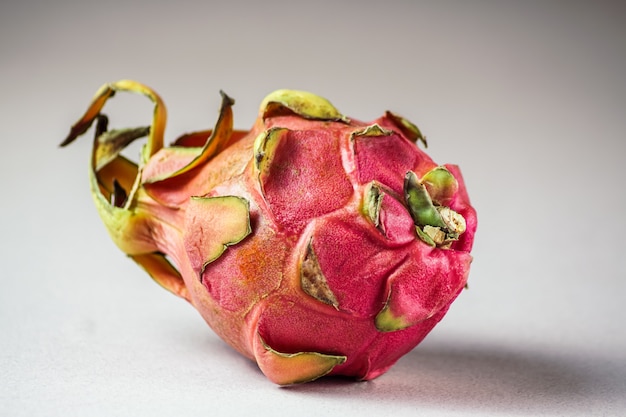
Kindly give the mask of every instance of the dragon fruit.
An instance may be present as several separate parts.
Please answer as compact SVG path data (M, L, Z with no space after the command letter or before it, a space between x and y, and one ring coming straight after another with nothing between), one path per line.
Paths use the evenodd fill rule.
M100 215L116 245L149 273L158 284L192 304L216 333L240 353L253 360L272 382L282 385L311 381L325 375L344 375L367 381L386 372L398 359L415 347L439 321L467 283L476 219L460 171L456 165L437 165L418 145L427 143L415 124L390 111L369 124L344 116L327 100L305 91L275 90L263 100L257 120L250 131L233 130L232 99L223 93L220 113L214 129L185 134L168 147L162 147L167 112L161 99L152 89L133 81L124 80L102 86L81 119L73 126L62 147L70 143L96 123L90 174L91 192ZM155 103L152 124L146 127L108 130L108 119L101 111L106 101L118 90L143 94ZM121 153L133 140L148 136L136 164Z

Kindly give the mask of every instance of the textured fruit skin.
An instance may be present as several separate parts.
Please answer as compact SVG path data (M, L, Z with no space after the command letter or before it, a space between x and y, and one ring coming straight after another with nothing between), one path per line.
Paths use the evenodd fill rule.
M379 376L419 343L441 319L467 282L477 218L457 166L444 165L456 184L446 189L445 206L463 217L465 226L460 235L444 246L428 244L417 236L415 222L405 199L405 177L410 170L420 179L438 166L415 142L422 135L403 119L390 113L370 123L346 118L321 98L284 90L267 97L250 132L232 131L231 101L226 95L215 130L185 135L168 148L154 147L141 161L134 177L127 174L126 187L109 185L125 163L116 152L112 162L92 171L92 190L99 211L118 246L145 268L160 284L189 301L220 337L242 354L255 361L270 380L282 385L304 382L326 375L344 375L366 380ZM204 161L196 162L203 146L206 151L208 141L219 142ZM124 190L125 201L106 204L117 190ZM115 84L112 89L136 91L136 84ZM95 120L93 114L83 118L82 124ZM157 107L165 108L154 92Z

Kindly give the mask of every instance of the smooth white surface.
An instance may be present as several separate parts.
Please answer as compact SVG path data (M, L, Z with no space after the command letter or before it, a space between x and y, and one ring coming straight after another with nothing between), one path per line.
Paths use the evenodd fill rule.
M24 1L0 4L0 179L1 183L0 416L16 416L385 415L465 416L470 415L549 415L614 416L626 414L626 333L623 326L626 272L623 261L626 203L623 172L626 95L626 9L623 2L523 2L469 1L447 2L221 2L62 1L54 2ZM277 88L307 89L330 99L344 114L370 121L390 108L418 124L429 140L429 152L437 162L460 164L480 220L469 287L426 341L378 380L360 384L333 378L284 390L269 383L253 364L234 353L214 335L190 306L161 289L113 246L100 223L89 196L86 172L91 142L86 137L64 150L57 147L101 83L122 78L137 79L157 89L169 108L168 138L214 125L221 88L236 99L236 127L249 128L263 95ZM118 126L146 123L151 106L143 100L118 96L106 109Z

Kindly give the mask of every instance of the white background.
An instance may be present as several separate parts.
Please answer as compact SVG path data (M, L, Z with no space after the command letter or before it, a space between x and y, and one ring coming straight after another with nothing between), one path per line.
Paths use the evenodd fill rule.
M0 239L0 416L199 416L236 415L278 416L423 415L427 416L544 415L616 416L626 414L626 333L624 329L626 202L623 167L626 154L626 6L620 1L449 1L431 2L391 1L229 2L155 1L4 1L0 6ZM124 78L136 79L157 89L169 108L168 137L213 126L219 104L219 88L236 98L236 127L249 128L262 98L277 87L310 90L331 100L345 115L370 121L390 109L414 121L429 138L429 153L438 163L459 163L480 218L469 285L429 337L385 375L368 383L331 379L286 389L271 384L255 366L222 343L189 305L158 287L111 243L93 207L88 191L87 170L91 140L85 137L64 150L57 147L101 83ZM117 127L149 122L151 106L145 99L118 96L106 108Z

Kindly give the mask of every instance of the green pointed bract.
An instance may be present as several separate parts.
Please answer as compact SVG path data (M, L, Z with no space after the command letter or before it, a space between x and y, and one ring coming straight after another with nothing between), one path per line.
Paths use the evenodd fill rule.
M281 140L289 133L289 129L283 128L271 128L257 136L255 140L253 149L255 166L261 186L262 188L269 173L270 166L272 162L277 147Z
M404 329L410 326L412 323L402 316L398 316L394 315L388 303L377 315L375 319L375 324L377 329L382 332L390 332Z
M382 204L383 199L385 194L382 190L380 185L374 181L373 181L367 185L364 194L364 199L362 209L374 226L378 228L380 224L380 212Z
M147 143L141 156L142 157L141 164L145 163L151 156L163 147L163 137L167 115L166 109L159 95L147 86L132 80L122 80L105 84L96 93L84 115L72 126L69 134L60 146L65 146L72 142L79 136L85 133L100 114L100 112L109 98L113 97L116 92L123 91L136 93L144 95L154 102L153 119Z
M270 93L263 101L260 107L260 113L264 119L276 115L284 113L284 108L306 119L318 120L341 121L346 122L349 120L343 115L326 99L309 92L294 90L282 89Z
M448 248L452 242L457 240L466 229L466 223L463 216L441 203L449 203L458 189L458 183L452 174L444 167L437 167L427 173L420 182L414 172L410 171L405 175L404 189L405 199L412 217L415 223L418 237L428 245L444 248Z
M232 107L235 101L227 95L221 90L222 102L218 119L214 129L202 148L198 151L195 147L191 152L190 148L181 147L168 149L177 149L177 152L183 157L192 152L197 152L194 158L183 166L178 168L174 166L171 172L166 171L159 174L144 178L144 183L152 183L179 176L207 162L221 151L227 144L233 132L233 116Z
M405 199L412 217L416 225L421 226L428 225L445 228L446 226L431 199L425 186L421 184L414 172L408 171L405 177L404 188Z
M458 189L458 183L456 179L447 168L440 166L429 171L422 177L420 181L426 188L431 199L435 204L443 206L448 206Z
M95 170L98 171L118 156L122 150L135 140L147 136L150 130L150 127L138 127L136 128L130 128L106 131L97 136L95 146Z
M407 138L413 142L421 141L426 149L427 143L426 138L422 134L418 127L407 119L392 112L388 111L386 113L386 117L393 121Z
M192 197L186 209L185 227L183 233L183 242L193 267L200 275L205 267L216 259L225 251L228 246L238 243L251 233L249 209L249 203L245 198L234 196L221 196L217 197Z
M189 166L198 160L203 148L197 147L174 146L161 149L158 154L143 167L141 183L147 185L154 184L177 176L186 171Z
M272 348L262 339L260 335L257 335L257 340L256 357L259 366L266 376L279 385L289 385L302 383L312 381L330 373L337 366L346 362L347 357L342 355L334 355L315 352L306 352L286 353L280 352Z
M366 136L370 137L381 136L388 136L393 134L393 131L382 128L381 126L375 123L364 128L356 131L352 135L352 137L359 136Z

